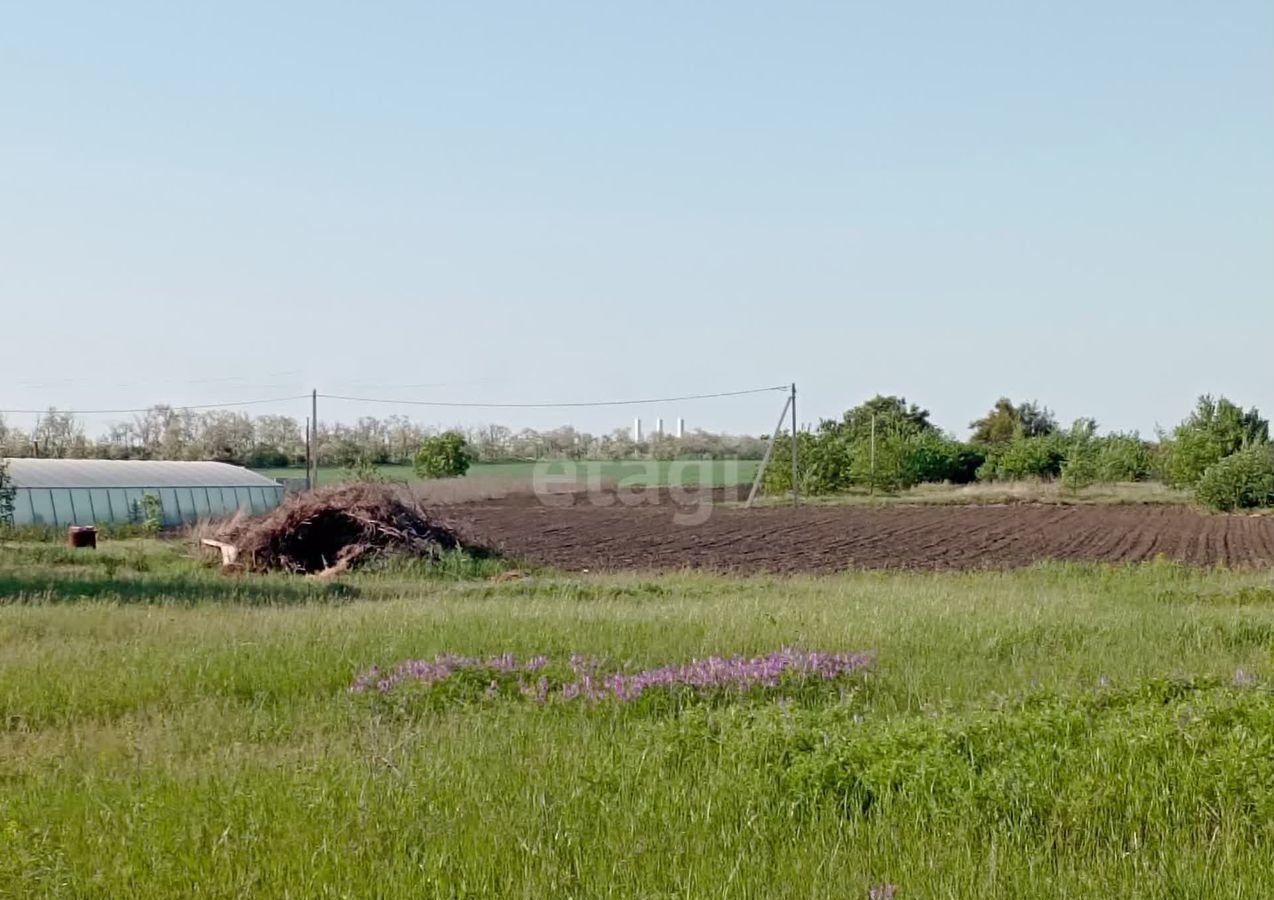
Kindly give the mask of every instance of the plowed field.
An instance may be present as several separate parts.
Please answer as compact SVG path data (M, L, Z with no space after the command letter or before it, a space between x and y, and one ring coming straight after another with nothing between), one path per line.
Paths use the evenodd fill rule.
M827 572L851 568L936 570L1021 567L1043 559L1132 563L1162 557L1194 565L1259 566L1274 562L1274 517L1207 515L1186 508L1169 506L826 507L744 509L722 505L699 511L662 504L598 506L582 498L569 507L511 500L472 504L453 510L472 536L519 559L568 570L667 569L692 568L745 572Z

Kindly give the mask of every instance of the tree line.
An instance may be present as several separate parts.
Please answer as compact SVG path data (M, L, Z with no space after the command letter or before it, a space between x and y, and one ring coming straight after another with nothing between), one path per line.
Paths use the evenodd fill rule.
M224 410L192 411L159 404L142 414L110 426L105 433L90 438L78 417L51 407L29 431L6 424L0 416L0 457L22 457L181 460L214 460L257 468L300 466L306 458L305 424L290 416L256 415ZM637 443L625 428L598 436L566 426L548 430L514 429L501 425L444 429L462 435L472 459L484 462L547 459L632 459L643 458L760 459L767 442L755 436L720 434L697 430L681 438L670 435L652 435ZM384 418L362 417L352 424L320 422L316 438L319 465L348 467L412 463L425 440L445 430L418 424L401 415Z
M798 434L801 489L807 495L834 494L863 488L891 492L928 482L967 483L1031 479L1058 480L1065 489L1078 489L1091 484L1155 480L1194 491L1201 501L1220 510L1274 505L1274 451L1267 422L1255 408L1245 409L1224 397L1200 396L1193 410L1173 429L1146 440L1135 432L1100 433L1095 420L1082 417L1064 428L1046 406L1000 398L984 416L970 423L971 437L962 441L934 426L928 411L900 397L880 395ZM390 464L413 465L429 437L458 434L466 458L481 462L550 459L760 459L768 438L695 431L685 436L653 435L638 443L624 427L599 436L567 426L541 431L494 425L443 430L420 425L403 416L363 417L352 423L319 423L316 440L319 465L364 468ZM260 468L299 466L306 456L305 426L292 417L218 410L195 411L159 405L91 439L75 415L50 408L29 432L0 422L0 457L213 460ZM778 442L763 485L772 494L791 491L790 442Z
M962 442L932 425L927 411L896 396L877 396L798 435L801 491L811 495L845 493L857 488L893 492L928 482L968 483L1034 479L1059 481L1064 488L1077 490L1092 484L1157 480L1175 487L1193 490L1202 503L1221 510L1274 505L1274 447L1269 440L1269 424L1255 408L1245 410L1229 400L1204 395L1179 426L1148 441L1135 432L1100 433L1095 419L1081 418L1062 428L1050 410L1033 402L1016 403L1003 397L982 417L970 423L971 437ZM765 489L774 494L792 490L789 445L784 442L775 447L775 461L766 471Z

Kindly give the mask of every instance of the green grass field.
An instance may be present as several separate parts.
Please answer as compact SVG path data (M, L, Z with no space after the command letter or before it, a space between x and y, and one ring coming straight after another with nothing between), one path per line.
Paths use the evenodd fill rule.
M549 476L576 475L582 480L590 475L629 486L677 484L699 486L731 486L737 484L751 484L759 464L756 460L694 461L574 461L548 460L540 462L476 463L471 468L465 479L493 479L529 482L534 478L538 467L541 474ZM420 481L411 466L389 465L378 468L379 473L388 481L410 483ZM322 468L319 473L320 484L338 483L351 477L349 470L339 468ZM269 478L304 478L304 469L256 469Z
M0 897L866 897L872 885L898 885L897 899L952 897L1266 897L1274 895L1274 700L1268 690L1274 635L1274 588L1267 573L1191 570L1164 563L1130 568L1048 565L1013 573L923 574L851 573L828 578L733 578L686 574L562 577L547 573L499 584L488 579L500 566L454 559L439 569L402 564L328 583L281 576L226 577L187 561L178 545L120 541L91 554L43 544L0 548ZM618 666L660 665L716 654L761 654L783 645L874 652L874 668L829 690L688 698L666 703L558 703L424 691L381 698L347 691L360 670L442 653L595 654Z

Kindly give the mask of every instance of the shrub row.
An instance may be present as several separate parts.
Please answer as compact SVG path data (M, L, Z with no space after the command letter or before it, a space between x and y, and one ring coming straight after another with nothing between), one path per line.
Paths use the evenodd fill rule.
M798 442L802 491L810 496L842 493L855 488L874 488L881 491L900 491L922 483L965 483L1060 478L1066 487L1077 488L1096 483L1142 481L1151 478L1154 470L1151 446L1133 434L1097 435L1073 432L1030 437L1019 436L1005 443L981 445L959 442L935 432L901 436L889 435L876 438L874 452L870 439L846 440L833 432L801 433ZM790 444L781 441L765 474L766 492L781 493L791 490Z
M955 483L1059 479L1066 489L1077 489L1096 483L1131 482L1158 479L1172 486L1193 489L1198 502L1220 511L1274 506L1274 446L1269 443L1269 425L1254 408L1245 410L1224 398L1201 397L1190 415L1169 434L1162 434L1155 445L1130 432L1099 435L1092 419L1078 419L1067 431L1058 429L1050 411L1031 403L1014 404L1003 397L986 417L973 423L974 442L959 442L941 433L928 420L928 412L899 398L878 396L846 412L840 420L824 420L816 431L799 434L801 491L810 495L842 493L858 487L894 492L927 482ZM790 445L785 440L775 447L774 464L767 469L764 488L773 494L791 491Z

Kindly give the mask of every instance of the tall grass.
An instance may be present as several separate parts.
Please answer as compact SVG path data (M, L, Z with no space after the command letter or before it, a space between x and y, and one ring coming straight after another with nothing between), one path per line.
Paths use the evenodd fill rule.
M456 567L443 575L397 564L341 582L338 593L306 579L229 579L148 544L90 554L31 547L0 548L0 861L0 896L420 896L865 897L872 884L897 884L903 897L1269 896L1274 885L1274 707L1267 689L1274 641L1274 594L1266 573L1193 570L1165 563L1126 568L1050 565L1013 573L925 574L856 573L824 578L730 578L684 574L490 580L493 569ZM875 668L838 695L660 707L544 704L512 696L460 703L396 704L347 691L364 668L443 653L594 654L619 665L652 666L715 654L760 654L782 645L876 652Z

